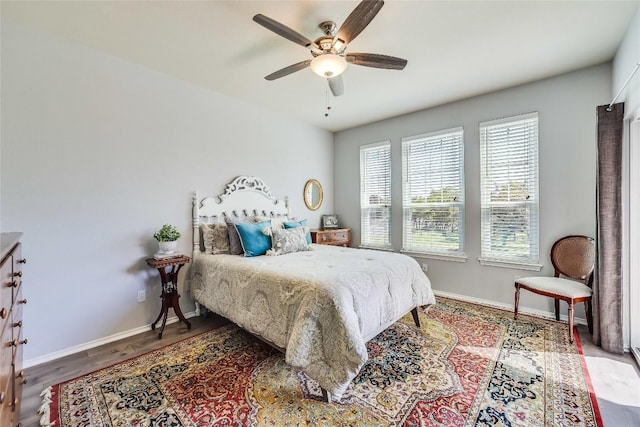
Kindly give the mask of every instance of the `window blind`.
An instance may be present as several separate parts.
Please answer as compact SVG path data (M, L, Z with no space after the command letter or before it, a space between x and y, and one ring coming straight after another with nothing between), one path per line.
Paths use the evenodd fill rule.
M403 162L403 250L419 252L429 252L451 254L462 254L464 246L464 214L465 210L464 183L463 127L404 138L402 142Z
M539 263L539 237L538 220L539 206L538 183L538 113L524 115L488 122L480 123L481 163L481 258L491 260L501 260L524 263Z
M361 245L376 248L389 248L391 244L390 226L391 218L391 145L389 141L385 142L366 145L360 148L360 169L361 219Z

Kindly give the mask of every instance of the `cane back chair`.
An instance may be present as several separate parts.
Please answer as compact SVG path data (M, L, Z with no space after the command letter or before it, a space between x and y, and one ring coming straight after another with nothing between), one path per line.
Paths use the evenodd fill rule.
M554 277L535 276L518 278L515 282L515 298L514 319L517 319L520 291L522 289L538 294L554 298L555 306L555 319L560 321L559 312L559 304L560 300L568 302L568 321L570 342L574 342L574 305L584 301L589 332L592 332L592 308L591 304L593 277L596 254L594 239L583 235L570 235L557 240L551 248L550 257L555 270Z

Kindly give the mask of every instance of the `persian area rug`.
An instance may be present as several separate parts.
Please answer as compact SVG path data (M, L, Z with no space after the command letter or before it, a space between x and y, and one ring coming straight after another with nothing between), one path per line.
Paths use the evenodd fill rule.
M422 329L416 328L409 314L368 343L369 360L355 379L340 403L322 403L320 387L304 374L286 365L280 353L233 325L228 325L47 389L42 410L41 425L52 426L340 426L601 426L602 422L578 342L569 344L566 324L524 315L514 322L512 312L439 297L436 305L421 313Z

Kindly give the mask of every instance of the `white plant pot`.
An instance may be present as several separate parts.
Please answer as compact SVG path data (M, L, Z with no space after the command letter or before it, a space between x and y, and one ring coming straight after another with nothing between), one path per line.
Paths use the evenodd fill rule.
M177 247L177 239L176 241L172 241L158 242L159 244L159 252L162 254L169 255L174 253Z

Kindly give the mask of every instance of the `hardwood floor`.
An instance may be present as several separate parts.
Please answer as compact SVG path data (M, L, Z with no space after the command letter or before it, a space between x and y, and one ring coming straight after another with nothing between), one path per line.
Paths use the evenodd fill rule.
M608 353L593 344L591 337L585 325L578 325L578 330L586 363L591 379L605 427L635 427L640 426L640 368L630 353L619 355Z
M40 393L43 389L54 384L62 382L178 341L218 327L229 322L215 315L207 317L190 318L193 327L189 331L183 323L174 323L166 327L162 340L158 340L156 332L150 331L115 342L81 352L47 363L30 368L26 370L28 381L23 390L23 398L21 414L22 427L38 427L40 416L36 413L41 403ZM629 354L618 356L607 353L591 344L591 338L584 326L577 326L586 359L596 358L611 363L613 367L608 367L604 374L599 370L593 370L588 359L587 362L597 394L601 384L611 383L613 369L628 368L620 374L632 377L635 369L635 377L627 385L631 390L620 387L619 383L615 384L613 397L609 394L605 396L597 395L605 427L613 426L617 427L640 426L640 403L628 405L628 395L634 393L635 384L640 384L639 368Z

